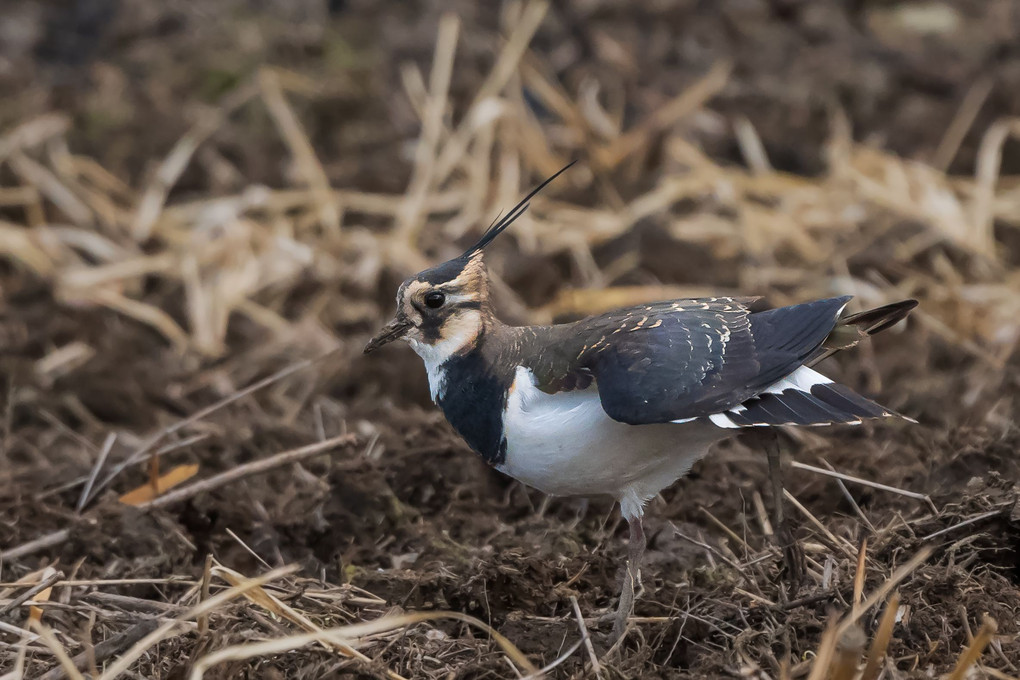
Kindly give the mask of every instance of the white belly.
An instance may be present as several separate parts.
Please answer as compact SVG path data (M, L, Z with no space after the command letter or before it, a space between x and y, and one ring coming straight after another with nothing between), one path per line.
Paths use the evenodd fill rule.
M706 454L710 445L730 434L710 424L697 422L632 426L612 420L602 408L596 386L580 391L546 394L537 388L531 371L518 366L514 386L509 396L504 422L504 432L507 443L506 459L498 469L525 483L553 495L609 495L619 500L625 511L640 513L640 505L685 474L694 463Z

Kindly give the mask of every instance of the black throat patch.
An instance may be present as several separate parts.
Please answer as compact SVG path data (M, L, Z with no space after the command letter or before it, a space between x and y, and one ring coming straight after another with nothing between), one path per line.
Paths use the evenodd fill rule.
M451 357L441 367L445 373L444 388L438 402L447 419L464 440L491 465L499 465L506 460L506 441L503 430L503 414L512 377L498 375L480 352L476 349L468 353Z

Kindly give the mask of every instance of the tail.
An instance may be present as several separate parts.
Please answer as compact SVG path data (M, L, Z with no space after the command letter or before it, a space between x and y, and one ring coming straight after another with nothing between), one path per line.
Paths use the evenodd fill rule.
M727 411L709 416L710 420L719 427L734 428L786 425L814 426L836 424L859 424L865 419L897 417L916 422L857 394L845 386L837 384L809 367L839 351L853 347L863 339L887 329L905 318L918 304L916 300L905 300L841 318L820 347L802 366L758 395Z
M886 330L907 317L918 304L918 300L908 299L846 316L838 320L836 325L823 342L821 347L804 363L808 366L813 366L828 357L838 352L856 346L861 340Z

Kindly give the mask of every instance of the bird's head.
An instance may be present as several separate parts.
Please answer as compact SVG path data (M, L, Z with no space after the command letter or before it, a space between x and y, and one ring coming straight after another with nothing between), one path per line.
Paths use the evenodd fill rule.
M425 270L403 282L397 291L397 309L394 319L376 334L364 349L366 354L392 341L402 339L408 342L419 354L432 353L448 356L473 343L481 333L488 310L488 280L480 250Z
M397 309L394 319L376 334L364 349L367 354L390 342L402 339L408 342L416 352L428 361L438 362L473 345L482 333L487 318L490 314L488 280L483 258L483 249L527 209L529 200L550 182L567 169L568 165L539 185L504 217L493 223L475 244L460 256L412 276L402 283L397 294Z

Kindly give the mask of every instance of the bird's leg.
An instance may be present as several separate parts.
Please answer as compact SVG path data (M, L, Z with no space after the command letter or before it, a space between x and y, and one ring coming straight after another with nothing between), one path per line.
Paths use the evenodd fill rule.
M795 539L786 518L781 455L778 436L774 431L764 436L768 461L770 482L772 486L774 535L778 547L782 550L790 587L789 597L793 597L799 589L805 573L805 564L804 555L799 543Z
M646 546L646 540L643 529L641 514L627 518L630 532L627 567L621 594L612 633L612 640L618 640L626 630L627 622L633 610L636 593L640 588L640 566Z
M585 497L581 497L577 502L575 517L568 523L568 528L572 530L576 529L585 518L589 508L589 499Z

